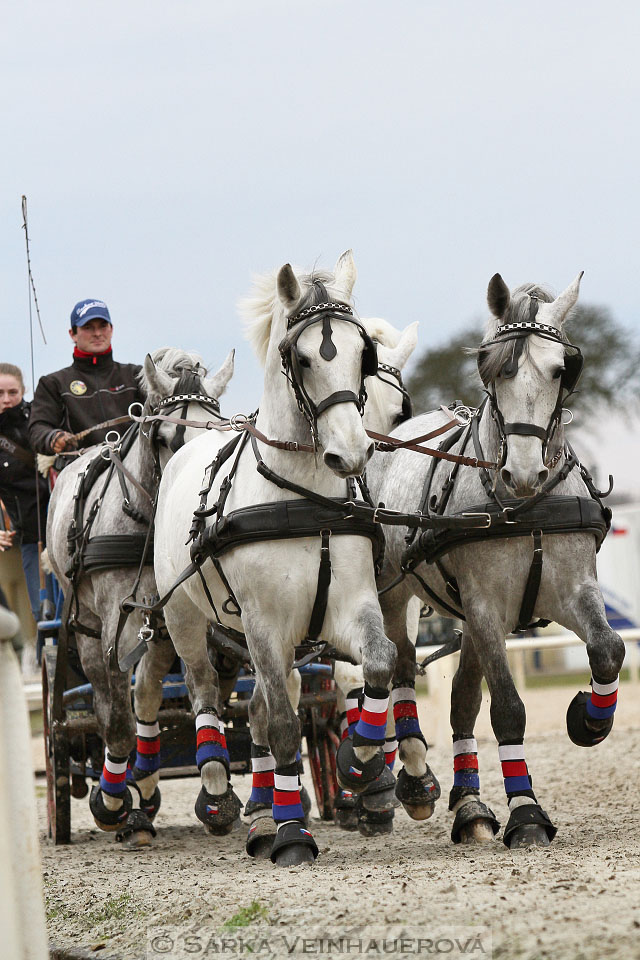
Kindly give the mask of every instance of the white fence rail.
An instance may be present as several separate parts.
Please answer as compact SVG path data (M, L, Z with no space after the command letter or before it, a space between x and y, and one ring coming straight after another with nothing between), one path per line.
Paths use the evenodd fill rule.
M13 960L46 960L48 952L39 848L29 718L19 663L11 642L18 629L17 617L0 607L0 916L1 956Z

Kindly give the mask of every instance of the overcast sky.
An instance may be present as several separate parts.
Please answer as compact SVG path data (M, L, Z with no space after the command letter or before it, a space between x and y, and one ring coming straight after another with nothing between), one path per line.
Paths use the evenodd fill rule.
M607 304L617 320L640 333L637 297L639 138L638 134L640 5L629 2L386 0L91 0L4 0L0 17L0 94L2 113L0 257L2 358L22 365L29 377L28 301L20 196L28 195L33 267L48 344L36 343L36 377L70 362L69 312L84 297L103 298L113 314L115 357L139 363L146 352L167 343L197 349L215 366L236 346L237 371L222 409L249 411L260 398L260 372L237 323L236 300L249 289L251 274L289 262L332 266L343 249L353 247L359 272L355 294L361 314L384 316L398 327L420 319L420 349L441 341L484 311L486 284L496 270L511 284L537 280L559 291L583 268L582 301ZM640 494L638 443L620 429L616 444L602 437L609 468Z

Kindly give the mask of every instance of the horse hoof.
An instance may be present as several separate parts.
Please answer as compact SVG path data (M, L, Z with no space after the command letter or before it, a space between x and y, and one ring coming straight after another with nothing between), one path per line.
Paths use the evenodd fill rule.
M204 825L208 834L214 836L226 836L232 831L234 822L238 817L243 805L232 789L230 784L225 793L218 796L211 795L202 786L195 804L195 814Z
M550 845L550 840L544 827L536 824L529 824L517 828L513 831L510 838L509 849L522 848L536 846L545 847Z
M385 766L384 752L382 748L368 761L364 763L359 760L354 750L352 737L348 737L342 740L336 755L336 775L339 786L343 789L358 794L363 792L370 783L380 776Z
M313 862L318 855L318 848L310 831L306 829L300 821L289 821L279 825L271 850L270 858L273 863L282 866L291 866Z
M350 791L345 791L341 790L336 797L334 801L334 818L337 825L342 829L348 831L353 831L357 830L358 824L358 816L356 806L356 799Z
M108 832L117 832L127 820L132 810L133 804L131 793L127 787L122 796L123 802L121 807L114 811L107 808L103 800L101 788L95 784L91 791L89 803L95 824L102 830Z
M358 830L361 835L365 837L372 837L392 834L393 830L394 810L378 812L369 811L361 807L358 819Z
M150 821L154 820L161 806L161 795L160 790L157 786L151 796L147 799L144 798L138 786L134 780L133 784L138 790L140 800L139 807L146 815Z
M469 799L458 807L452 828L451 837L453 843L476 844L492 842L495 835L499 831L500 825L492 811L478 799Z
M510 811L510 816L504 831L503 842L509 848L533 846L548 846L555 837L557 830L546 813L536 802L532 804L524 804Z
M249 829L245 848L248 855L257 859L270 859L271 853L276 835L276 828L270 812L253 820Z
M364 791L360 795L361 801L364 807L370 811L388 811L400 806L400 802L395 795L396 778L386 765L381 774L372 783L368 784Z
M156 831L151 822L144 812L138 809L132 811L123 825L116 834L116 841L121 842L123 850L133 851L151 846L153 838L156 836Z
M435 776L428 765L425 774L419 777L409 775L403 766L398 776L395 794L400 801L410 818L417 821L422 821L430 818L434 811L436 802L441 794L440 786Z
M291 844L275 854L274 862L278 866L289 867L315 862L315 857L310 847L304 844Z
M573 699L569 705L566 716L566 723L568 736L574 744L585 747L591 747L603 741L611 731L613 724L614 716L598 720L590 717L585 707L591 696L590 692L580 691Z

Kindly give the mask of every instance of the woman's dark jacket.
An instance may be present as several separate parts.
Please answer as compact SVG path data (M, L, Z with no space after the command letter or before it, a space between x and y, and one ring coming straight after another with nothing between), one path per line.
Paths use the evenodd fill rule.
M17 406L10 408L0 415L0 497L5 505L13 526L18 532L15 542L34 543L38 541L38 532L36 482L39 486L41 529L43 543L46 530L46 511L49 495L47 482L40 474L36 476L34 455L29 445L28 428L30 404L23 401Z

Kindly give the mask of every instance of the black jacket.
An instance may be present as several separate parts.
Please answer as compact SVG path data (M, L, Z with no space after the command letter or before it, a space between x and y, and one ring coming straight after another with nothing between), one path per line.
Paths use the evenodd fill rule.
M139 387L137 376L141 369L140 365L117 363L110 353L92 357L74 358L71 366L40 378L31 407L29 435L32 446L37 452L52 454L51 441L60 429L75 434L94 425L126 414L131 403L145 399ZM103 440L109 428L93 431L80 446L90 446Z
M28 434L29 404L23 401L17 406L9 409L0 415L0 497L3 501L8 512L13 526L19 532L14 542L33 543L38 541L37 503L36 486L35 460L29 446ZM46 510L49 497L48 486L44 478L38 474L41 528L43 542L46 529ZM31 463L27 462L31 455Z

